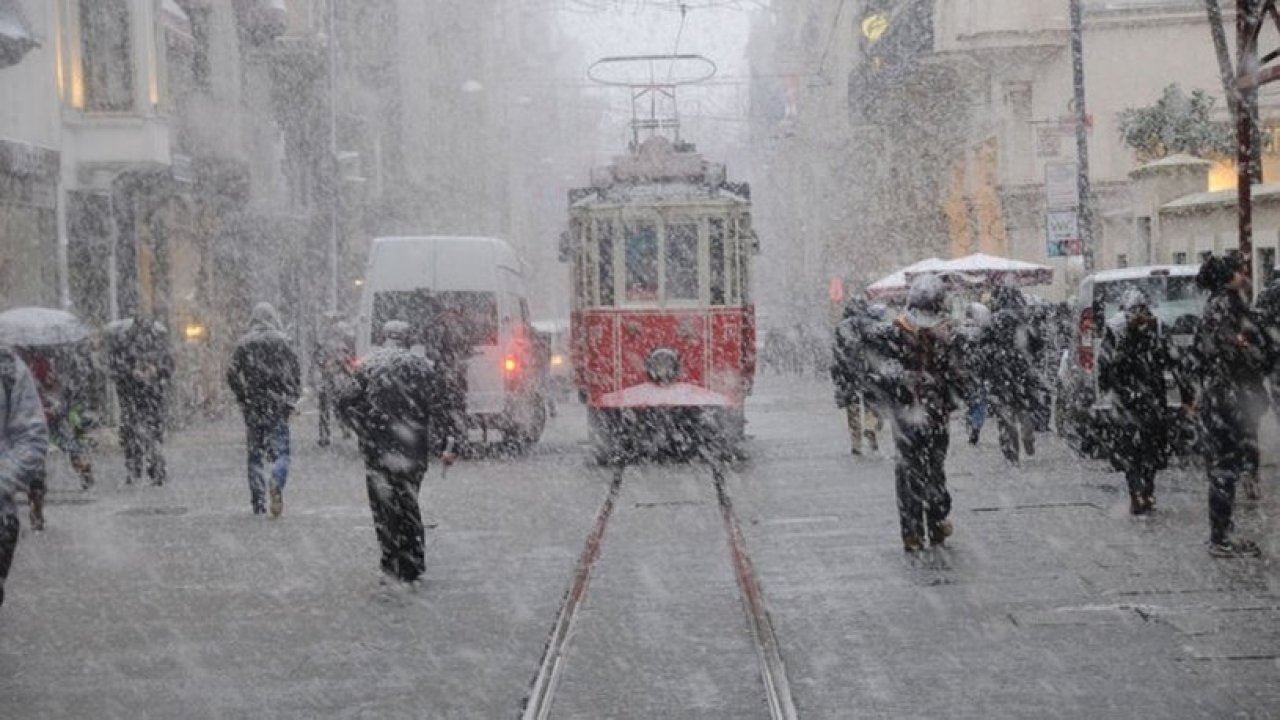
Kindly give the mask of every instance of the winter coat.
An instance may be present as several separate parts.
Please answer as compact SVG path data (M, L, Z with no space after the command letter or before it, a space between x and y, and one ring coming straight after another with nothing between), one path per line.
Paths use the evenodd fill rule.
M1265 407L1264 377L1267 370L1270 343L1238 292L1228 288L1222 288L1213 294L1204 308L1191 348L1191 362L1200 381L1203 395L1209 405L1236 405L1252 416L1260 416Z
M979 356L975 366L988 389L991 402L995 405L1012 409L1020 413L1043 413L1046 402L1046 395L1038 368L1038 360L1045 351L1043 338L1030 322L1022 308L1006 308L994 313L980 335L977 348Z
M140 322L133 320L126 323L108 338L108 364L111 375L125 401L151 405L158 411L168 393L175 367L174 358L169 346L168 336L163 327L152 321Z
M835 390L835 399L837 407L844 408L857 405L859 400L866 390L871 369L864 331L871 319L863 317L846 317L836 328L833 345L833 363L830 370Z
M0 516L11 515L16 511L14 496L17 492L25 490L30 479L42 475L48 440L44 414L36 386L31 374L15 353L6 348L0 348Z
M883 364L877 381L880 391L890 401L896 421L915 423L925 419L931 422L945 422L946 418L969 393L969 384L958 352L960 348L959 340L952 322L941 315L913 310L900 317L872 340L873 346L883 348L882 353L887 362Z
M444 449L447 438L457 436L446 403L447 391L442 374L438 372L431 361L408 350L395 347L382 347L363 359L352 375L351 382L340 388L336 400L336 413L356 434L367 460L373 464L395 470L425 470L430 457Z
M1098 357L1098 388L1113 398L1116 415L1113 462L1119 471L1126 471L1141 462L1149 462L1155 467L1163 467L1168 453L1170 418L1167 405L1168 383L1166 376L1171 374L1178 387L1184 406L1194 401L1194 391L1171 352L1171 345L1162 323L1153 316L1149 324L1137 325L1123 313L1112 318L1105 327Z
M292 413L301 394L301 382L299 361L270 306L264 304L255 308L254 318L249 332L240 339L235 347L227 373L227 381L248 425L269 425L287 419Z

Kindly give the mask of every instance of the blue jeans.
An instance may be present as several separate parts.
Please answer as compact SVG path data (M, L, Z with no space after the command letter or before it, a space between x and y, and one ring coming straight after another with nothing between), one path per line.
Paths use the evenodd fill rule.
M273 460L272 477L273 489L283 491L286 483L290 462L290 431L287 417L260 424L256 423L247 425L248 479L252 506L256 511L264 508L264 463L268 457Z
M976 395L970 399L966 418L968 426L971 430L980 431L984 425L987 413L987 402L985 393L981 393Z

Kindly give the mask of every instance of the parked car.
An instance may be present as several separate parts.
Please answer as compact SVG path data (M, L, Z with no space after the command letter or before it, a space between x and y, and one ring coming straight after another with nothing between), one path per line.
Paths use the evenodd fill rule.
M1057 380L1055 408L1057 430L1077 452L1090 457L1106 457L1111 453L1109 440L1115 423L1110 398L1098 391L1096 361L1104 327L1108 320L1118 314L1120 298L1128 288L1140 289L1149 299L1153 313L1160 319L1169 335L1175 362L1189 363L1186 351L1191 345L1208 295L1194 283L1198 265L1159 265L1102 271L1089 276L1082 281L1071 305L1072 321L1070 346L1062 353ZM1183 420L1172 435L1175 439L1174 452L1190 452L1195 431L1191 421ZM1170 382L1171 418L1177 418L1176 410L1180 404L1176 383Z

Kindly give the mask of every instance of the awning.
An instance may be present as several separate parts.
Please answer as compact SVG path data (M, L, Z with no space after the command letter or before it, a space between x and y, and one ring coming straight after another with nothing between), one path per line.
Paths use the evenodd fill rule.
M30 26L16 0L0 0L0 68L8 67L17 64L27 52L39 45L32 33Z

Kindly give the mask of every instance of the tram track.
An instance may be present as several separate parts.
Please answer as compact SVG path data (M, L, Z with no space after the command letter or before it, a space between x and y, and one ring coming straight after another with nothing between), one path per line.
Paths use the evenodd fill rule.
M712 480L749 637L755 653L770 717L774 720L793 720L798 717L779 644L727 486L724 465L717 460L707 459ZM550 717L560 679L568 657L578 615L585 602L593 570L600 558L604 539L620 497L627 465L613 467L607 494L576 563L572 580L554 622L521 714L522 720L545 720Z

